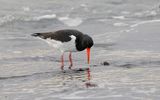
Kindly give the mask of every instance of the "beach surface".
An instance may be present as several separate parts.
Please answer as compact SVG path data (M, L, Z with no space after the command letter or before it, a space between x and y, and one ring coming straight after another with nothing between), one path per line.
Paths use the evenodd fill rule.
M4 0L0 0L0 100L160 100L160 37L160 2L157 0L82 0L38 0L14 0L10 1ZM55 31L59 29L76 29L91 36L94 41L94 45L91 49L91 64L87 65L86 51L73 53L73 59L74 63L73 70L69 70L68 53L65 53L65 73L61 72L60 67L60 52L49 46L45 42L31 36L32 33L41 32ZM75 71L79 68L87 68L90 67L90 81L88 78L88 74L87 70L83 71ZM104 65L104 62L108 62L110 65Z

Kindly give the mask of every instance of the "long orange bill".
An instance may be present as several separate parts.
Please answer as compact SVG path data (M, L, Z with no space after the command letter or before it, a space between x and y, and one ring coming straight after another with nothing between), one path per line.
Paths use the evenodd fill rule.
M90 48L87 48L87 61L89 65L90 63Z

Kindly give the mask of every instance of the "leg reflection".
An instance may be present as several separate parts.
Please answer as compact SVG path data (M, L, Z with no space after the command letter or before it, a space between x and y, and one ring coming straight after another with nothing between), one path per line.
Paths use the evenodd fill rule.
M87 82L85 84L86 88L92 87L96 87L97 85L93 83L90 82L91 79L91 75L90 66L87 70Z

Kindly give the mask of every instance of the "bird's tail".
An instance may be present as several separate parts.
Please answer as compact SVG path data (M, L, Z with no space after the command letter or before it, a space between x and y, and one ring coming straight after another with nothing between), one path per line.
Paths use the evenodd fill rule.
M39 36L40 38L41 34L42 33L34 33L32 34L31 35L31 36L35 36L35 37Z

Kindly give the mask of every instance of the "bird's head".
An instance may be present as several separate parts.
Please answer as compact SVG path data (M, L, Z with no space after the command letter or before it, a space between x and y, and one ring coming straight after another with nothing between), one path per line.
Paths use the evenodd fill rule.
M84 35L82 41L82 46L84 46L84 48L91 48L93 45L94 44L92 38L90 36L86 35Z

